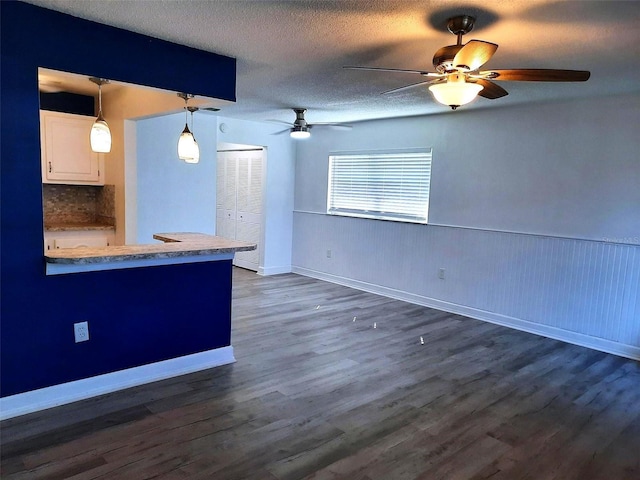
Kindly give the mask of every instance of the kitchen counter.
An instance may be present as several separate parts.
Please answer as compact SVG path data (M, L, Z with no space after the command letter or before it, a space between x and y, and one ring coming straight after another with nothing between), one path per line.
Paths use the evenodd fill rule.
M226 239L221 237L197 233L161 233L153 235L155 239L165 242L157 244L117 246L90 248L86 247L58 249L45 252L45 257L48 275L100 270L131 268L146 266L226 260L232 259L235 252L256 250L256 244Z
M45 223L44 228L45 232L77 231L111 231L115 230L115 226L111 225L96 223Z

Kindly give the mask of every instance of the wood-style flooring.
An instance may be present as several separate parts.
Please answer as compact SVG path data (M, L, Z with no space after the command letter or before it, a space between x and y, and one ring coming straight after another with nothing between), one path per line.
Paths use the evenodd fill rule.
M8 420L2 423L1 479L208 479L227 480L342 479L357 480L446 479L537 480L640 479L640 366L637 362L459 316L292 274L264 277L236 268L234 272L233 335L236 363Z

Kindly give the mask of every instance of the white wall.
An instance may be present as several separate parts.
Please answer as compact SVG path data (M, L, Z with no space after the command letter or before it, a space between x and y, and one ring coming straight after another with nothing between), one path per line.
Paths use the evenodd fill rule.
M176 111L182 108L182 101L171 92L128 85L119 85L115 88L107 87L103 93L103 102L106 120L109 124L113 140L111 153L105 154L105 182L115 186L116 236L116 245L135 243L137 236L135 231L136 219L131 216L136 204L136 177L135 173L136 163L135 154L136 148L135 119L158 115L171 111Z
M195 231L214 234L216 209L216 158L217 146L229 143L261 146L266 150L266 181L264 205L265 215L264 238L264 258L258 272L267 275L291 271L294 185L295 173L295 144L287 134L273 135L283 128L275 124L245 121L204 114L195 114L194 132L201 151L200 164L186 164L177 159L177 139L184 126L184 113L164 116L136 121L136 158L128 157L128 161L136 161L128 170L135 172L135 181L127 184L136 186L136 206L126 203L129 211L135 209L135 213L127 214L127 220L137 225L136 243L151 243L153 233L172 231ZM224 133L218 128L223 122L226 128Z
M264 204L265 217L264 234L264 264L259 268L258 273L267 275L287 272L291 271L291 263L295 169L296 144L286 133L277 135L275 133L283 130L281 125L259 122L245 121L218 116L218 125L225 124L224 132L218 131L218 142L262 146L266 152L266 182Z
M193 131L200 148L200 162L196 164L188 164L178 159L177 152L177 142L185 123L185 114L180 113L136 121L136 150L137 206L136 211L137 243L154 243L152 234L162 232L195 232L215 234L216 187L217 117L206 114L195 114Z
M294 271L425 304L640 359L640 208L640 141L636 132L640 119L640 95L481 111L459 111L436 116L360 123L350 132L314 131L311 140L298 144L293 253ZM331 151L434 147L429 226L326 216L327 157ZM445 280L437 279L438 268L445 268Z
M317 130L309 141L299 144L297 167L295 210L326 212L327 160L328 152L346 150L434 147L429 219L431 224L460 226L598 240L631 238L640 245L640 187L640 164L638 160L640 95L569 103L499 109L488 111L457 111L442 115L360 123L350 132Z

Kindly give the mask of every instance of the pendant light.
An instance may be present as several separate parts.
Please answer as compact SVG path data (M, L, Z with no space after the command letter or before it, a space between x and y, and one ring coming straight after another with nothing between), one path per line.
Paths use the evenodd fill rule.
M429 89L437 101L445 105L449 106L455 111L459 106L467 104L474 100L478 94L484 87L476 83L472 83L466 82L464 74L453 73L448 76L446 83L440 83L430 86Z
M92 127L90 135L91 148L94 152L101 153L109 153L111 150L111 144L112 142L110 129L106 121L104 120L102 112L101 93L101 88L103 84L108 84L110 80L94 77L90 77L89 80L98 85L99 91L99 110L98 115Z
M188 106L188 99L193 98L193 95L182 93L178 93L178 96L185 100L185 126L178 140L178 155L179 159L183 160L187 163L198 163L200 155L199 147L192 132L189 130L188 123L188 112L191 112L192 129L193 127L193 113L198 110L198 108Z

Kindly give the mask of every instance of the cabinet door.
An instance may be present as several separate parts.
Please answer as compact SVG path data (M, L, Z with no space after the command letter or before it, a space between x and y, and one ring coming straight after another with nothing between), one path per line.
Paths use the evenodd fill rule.
M108 246L107 235L97 236L84 236L80 235L75 237L58 238L54 239L54 249L68 248L89 247L104 247Z
M113 230L69 230L67 231L45 231L44 237L45 251L49 250L66 248L89 247L106 247L114 244L115 235Z
M94 121L92 117L55 112L41 111L41 143L43 167L43 183L58 183L104 185L104 176L101 170L102 155L92 151L90 144L90 132Z

